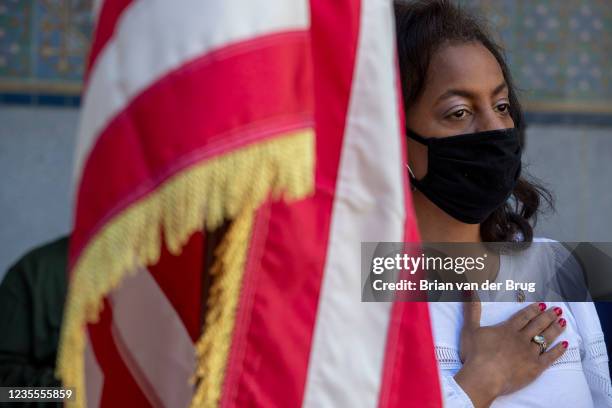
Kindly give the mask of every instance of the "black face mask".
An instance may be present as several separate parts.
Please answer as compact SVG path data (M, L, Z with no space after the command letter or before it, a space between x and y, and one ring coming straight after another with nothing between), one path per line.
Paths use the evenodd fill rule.
M417 181L411 173L410 180L416 188L441 209L454 218L465 223L476 224L483 222L491 213L505 203L515 186L521 171L521 148L517 128L510 128L439 138L425 138L408 129L407 136L428 147L428 168L425 177Z

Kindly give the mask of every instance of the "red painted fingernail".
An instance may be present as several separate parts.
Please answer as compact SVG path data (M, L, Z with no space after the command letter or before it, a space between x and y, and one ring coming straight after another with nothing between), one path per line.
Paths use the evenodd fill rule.
M562 345L566 350L568 347L569 343L566 341L562 341Z
M566 325L566 320L564 318L560 318L562 319L558 319L560 320L558 321L560 326L563 327L567 326Z
M556 307L553 309L557 316L560 316L562 313L562 309L560 307Z
M547 305L544 303L540 303L538 304L540 311L544 311L546 309Z

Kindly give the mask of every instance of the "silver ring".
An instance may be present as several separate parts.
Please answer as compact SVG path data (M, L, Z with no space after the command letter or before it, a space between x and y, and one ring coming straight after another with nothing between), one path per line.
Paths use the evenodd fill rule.
M548 345L544 336L542 335L537 335L532 338L532 341L537 344L540 348L540 354L544 353L548 346Z

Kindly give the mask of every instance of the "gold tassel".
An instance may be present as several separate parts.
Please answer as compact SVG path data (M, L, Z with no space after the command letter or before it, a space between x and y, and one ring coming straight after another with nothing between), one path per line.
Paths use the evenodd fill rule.
M211 325L197 344L199 358L197 375L203 377L196 396L206 395L206 406L214 406L219 396L233 324L233 317L239 292L254 211L267 198L293 200L302 198L312 193L314 184L314 137L312 129L305 129L293 133L244 147L215 158L201 162L176 174L155 190L127 208L109 222L90 240L75 264L68 292L60 338L56 373L66 387L76 388L76 406L86 406L84 371L85 325L97 321L104 297L140 267L158 263L161 250L161 231L171 253L178 255L190 236L205 227L209 230L217 228L226 219L236 219L220 249L218 264L212 267L215 279L209 300L212 307L206 318L206 323Z

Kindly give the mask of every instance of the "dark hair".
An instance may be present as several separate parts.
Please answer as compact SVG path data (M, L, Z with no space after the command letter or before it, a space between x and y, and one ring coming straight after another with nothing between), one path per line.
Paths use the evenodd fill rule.
M445 44L476 42L480 43L490 51L499 64L508 87L509 94L510 114L519 133L522 147L524 144L525 125L522 111L512 79L501 48L493 40L480 20L447 0L424 0L407 2L395 0L397 40L403 96L407 110L419 98L423 91L431 57ZM531 242L539 208L543 200L552 208L552 196L545 188L521 177L518 181L512 193L512 199L492 213L480 226L481 239L486 242L500 242L515 241L521 232L524 242Z

